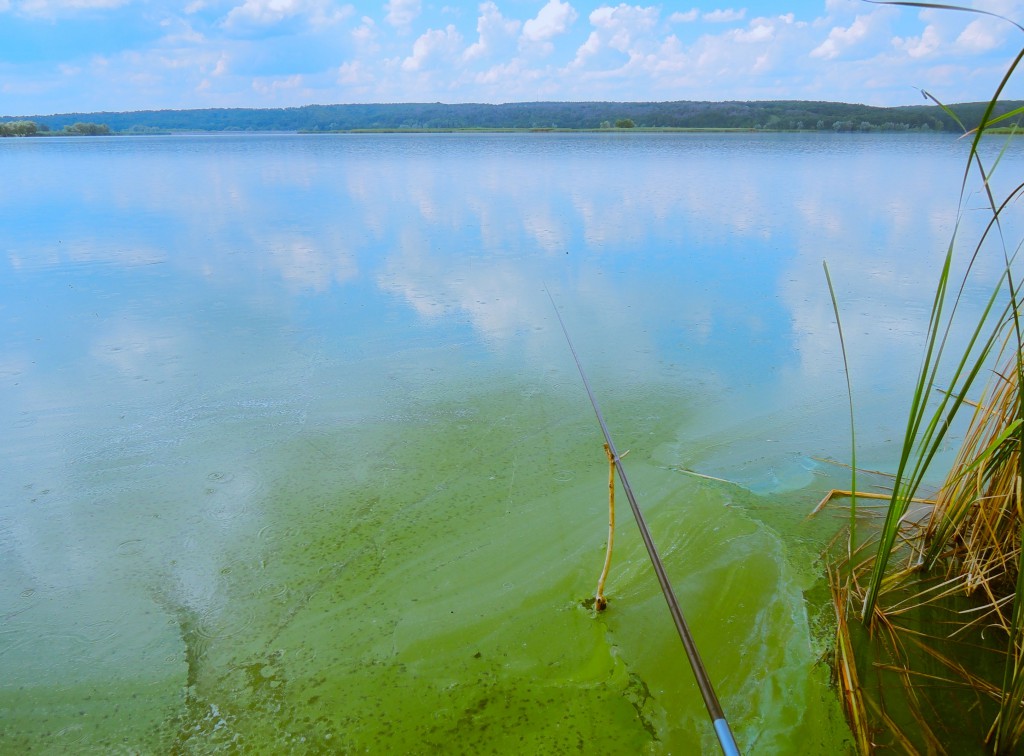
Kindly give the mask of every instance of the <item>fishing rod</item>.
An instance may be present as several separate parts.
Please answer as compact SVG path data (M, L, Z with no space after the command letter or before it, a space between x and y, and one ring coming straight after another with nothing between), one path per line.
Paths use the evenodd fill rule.
M682 612L650 533L636 500L606 423L564 322L551 293L545 285L547 293L575 362L606 442L624 491L628 500L687 656L723 752L727 756L739 756L739 751L730 728Z

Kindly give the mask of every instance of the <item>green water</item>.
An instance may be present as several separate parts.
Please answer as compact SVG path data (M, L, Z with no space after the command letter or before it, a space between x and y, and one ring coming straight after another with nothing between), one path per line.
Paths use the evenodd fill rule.
M249 455L244 462L272 481L259 498L258 512L220 512L217 502L240 478L212 473L195 481L203 518L236 517L244 536L216 557L219 567L198 598L175 577L184 562L208 555L173 551L139 572L150 580L125 579L123 589L151 596L148 618L133 617L130 627L150 637L130 637L133 670L104 654L56 698L29 683L4 694L4 747L13 751L41 746L101 752L126 745L150 752L201 752L235 747L265 752L691 752L716 748L697 689L629 512L620 502L618 535L608 592L610 609L598 616L584 606L601 567L606 529L606 462L586 405L567 398L543 396L536 385L475 393L409 416L366 418L348 428L298 434L283 446ZM778 535L742 508L771 502L678 472L661 444L639 443L627 455L628 471L738 739L749 750L779 753L799 742L806 752L835 752L844 728L824 663L822 639L812 637L802 594L816 580L816 564L793 563ZM622 436L657 440L671 422L664 402L648 396ZM118 548L129 563L144 555L128 540Z

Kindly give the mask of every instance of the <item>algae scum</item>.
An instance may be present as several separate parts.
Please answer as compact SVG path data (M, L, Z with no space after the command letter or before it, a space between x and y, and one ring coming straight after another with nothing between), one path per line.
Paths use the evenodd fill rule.
M716 747L700 698L632 521L620 524L606 613L596 618L584 605L602 561L607 465L583 405L542 392L536 384L425 404L388 416L350 418L346 426L294 433L285 444L253 451L219 471L193 473L201 501L189 515L160 512L164 527L183 531L182 547L156 556L131 539L122 539L97 577L134 597L116 622L82 625L77 664L51 656L48 642L25 657L26 676L3 692L3 749L202 753L222 750L324 752L663 753ZM638 396L643 412L622 434L642 440L628 454L631 477L741 743L775 752L795 746L827 753L842 737L841 717L808 627L801 591L813 578L813 569L794 570L777 536L737 508L759 498L685 475L662 460L671 402ZM28 673L41 667L54 675L47 684L35 683ZM31 621L28 612L8 619L8 633ZM170 461L177 475L192 475L181 460ZM209 531L232 532L223 541ZM202 553L221 542L222 552Z

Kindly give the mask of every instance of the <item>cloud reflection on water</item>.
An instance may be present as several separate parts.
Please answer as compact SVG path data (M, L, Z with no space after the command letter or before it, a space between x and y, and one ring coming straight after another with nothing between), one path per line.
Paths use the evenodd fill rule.
M161 261L173 268L172 276L199 283L194 297L235 296L287 316L295 297L336 296L350 286L374 285L383 293L404 297L411 311L435 323L439 314L461 313L490 344L512 339L523 349L548 316L537 292L545 280L573 293L566 306L579 311L613 343L628 345L649 331L662 359L687 362L736 382L749 364L788 366L788 381L812 382L837 361L836 341L820 265L827 258L839 291L854 367L868 374L919 344L922 310L955 219L956 185L965 150L945 137L833 135L572 136L558 135L273 137L271 150L252 137L191 138L185 151L173 139L55 146L60 158L85 161L84 174L39 173L34 194L2 197L13 233L3 249L12 273L99 262L124 268ZM135 150L145 151L151 169L123 173ZM596 274L615 278L614 291L587 288Z
M872 353L914 347L871 332L874 319L891 320L914 340L920 324L902 329L886 309L913 313L925 299L954 220L956 181L964 153L946 138L830 136L657 136L615 141L602 136L431 136L278 138L273 152L254 148L251 138L197 139L183 156L154 142L155 168L127 178L118 170L140 143L96 146L88 178L77 182L61 172L31 197L4 197L14 232L4 251L12 272L100 261L125 268L159 260L214 291L261 292L285 310L292 296L325 296L371 280L383 291L404 296L412 310L433 319L438 311L461 311L489 341L541 322L545 313L486 303L531 301L543 280L571 283L592 270L619 277L618 300L584 306L589 314L630 301L649 310L638 319L656 332L666 323L681 330L680 340L730 354L760 340L759 328L772 332L770 362L784 362L796 336L802 354L836 357L819 263L828 259L847 311L852 350L860 362L873 363ZM611 339L628 344L632 334L608 318ZM651 302L649 292L672 281L670 301ZM912 169L894 170L892 163L902 151L914 155ZM818 372L823 361L816 358L805 367Z

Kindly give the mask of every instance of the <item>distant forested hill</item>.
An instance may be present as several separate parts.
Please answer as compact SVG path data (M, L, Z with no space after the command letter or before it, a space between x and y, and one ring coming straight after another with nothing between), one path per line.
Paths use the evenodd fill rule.
M451 104L433 103L322 105L273 109L215 109L85 113L0 117L0 121L32 121L53 133L80 122L104 124L113 132L192 131L342 131L368 129L451 129L496 128L534 129L541 128L584 129L610 128L617 123L645 127L829 130L846 131L875 130L959 130L954 121L936 105L877 107L844 103L795 101L705 102L680 101L676 102L544 102L499 104ZM972 128L983 114L985 103L968 103L951 106L963 121ZM1002 103L1000 113L1024 105L1024 101Z

